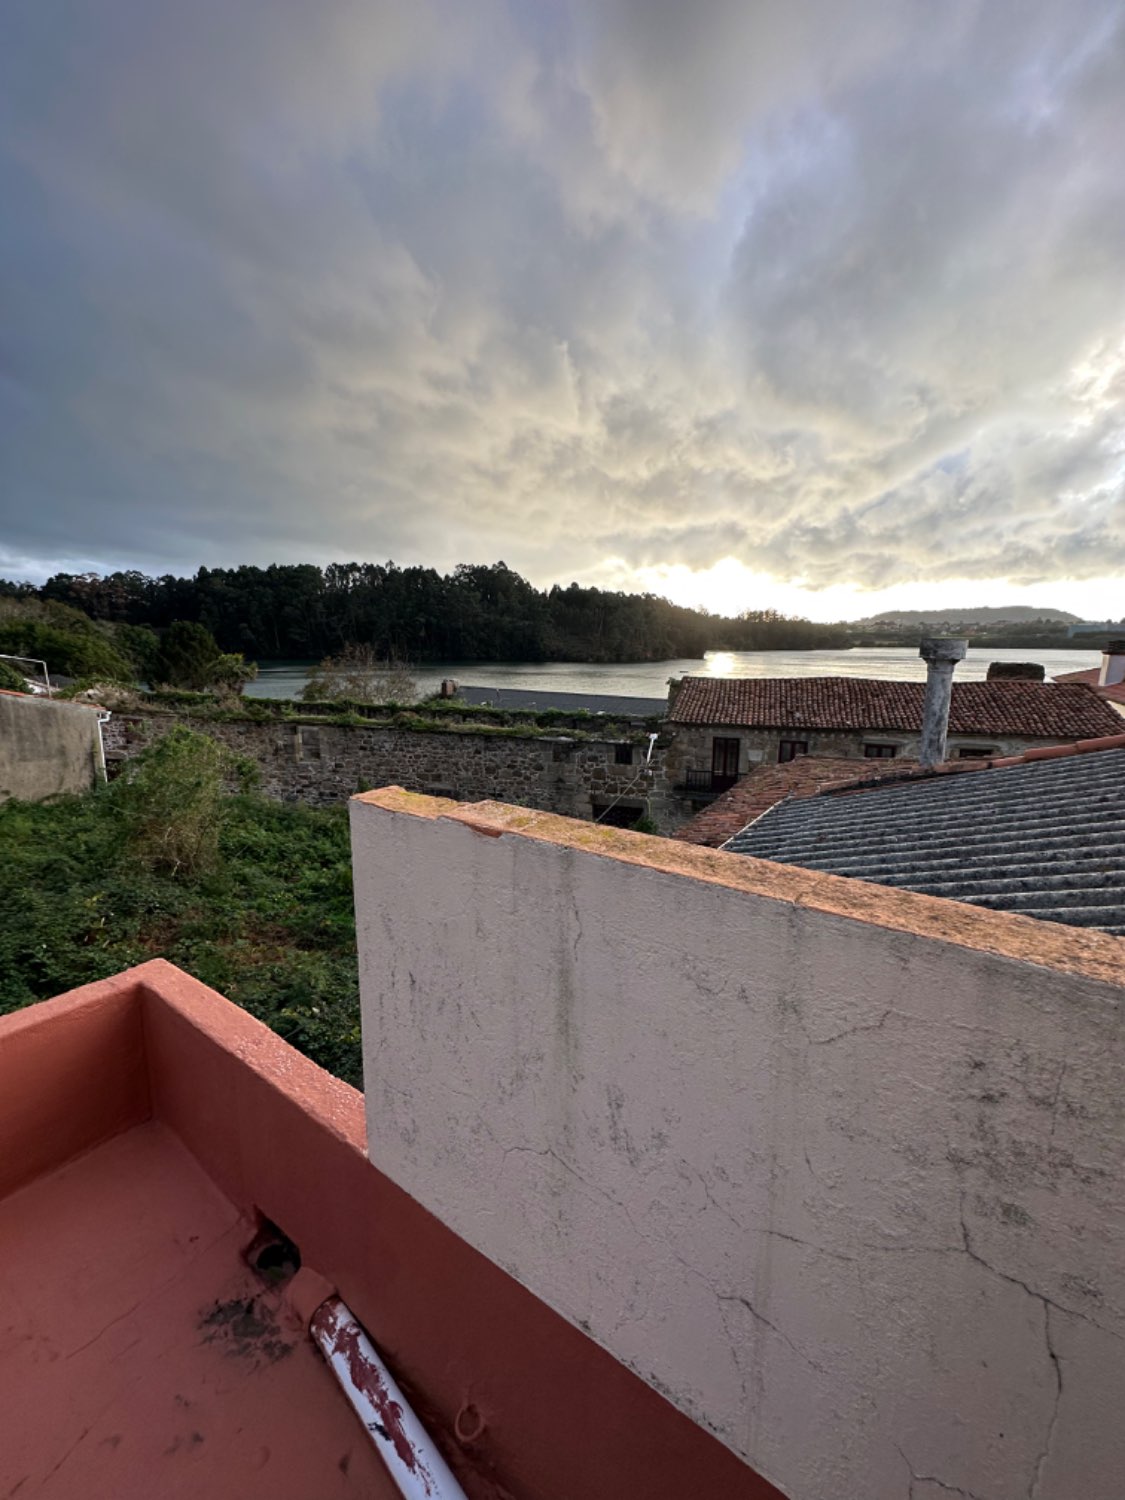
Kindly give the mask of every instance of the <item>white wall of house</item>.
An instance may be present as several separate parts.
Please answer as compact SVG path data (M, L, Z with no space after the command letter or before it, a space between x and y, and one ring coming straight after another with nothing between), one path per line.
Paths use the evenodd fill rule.
M1119 940L528 812L374 792L352 802L370 1157L418 1201L607 1348L796 1500L1120 1500L1125 1472L1125 947Z
M0 694L0 800L15 799L35 801L88 790L106 775L98 726L99 712L94 707L40 697L4 692Z

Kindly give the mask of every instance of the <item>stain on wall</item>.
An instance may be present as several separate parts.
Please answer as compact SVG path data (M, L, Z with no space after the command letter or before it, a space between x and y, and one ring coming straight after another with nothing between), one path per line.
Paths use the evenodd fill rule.
M876 888L709 851L480 808L471 827L429 802L417 814L370 799L352 802L369 1138L373 1160L417 1199L797 1500L925 1500L945 1494L987 1500L1117 1500L1125 1467L1125 1114L1125 983L1090 976L1120 969L1118 940ZM660 850L685 873L650 864ZM491 816L505 837L481 837Z
M98 732L98 712L90 707L32 696L0 692L0 801L13 798L37 802L53 796L84 791L92 787L103 772Z

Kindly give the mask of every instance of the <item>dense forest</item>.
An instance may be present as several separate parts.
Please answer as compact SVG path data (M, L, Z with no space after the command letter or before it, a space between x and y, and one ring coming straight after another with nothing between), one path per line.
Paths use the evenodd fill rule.
M489 566L461 565L445 576L431 568L350 562L321 567L300 564L199 570L193 578L151 577L130 570L105 576L57 574L41 586L0 580L0 597L62 604L81 610L89 619L118 626L145 626L161 631L176 621L196 622L211 632L222 651L257 659L320 659L356 642L372 645L381 656L414 662L535 660L630 661L701 657L706 650L833 648L848 643L844 628L753 610L732 619L679 606L652 594L629 594L571 585L540 591L500 561Z

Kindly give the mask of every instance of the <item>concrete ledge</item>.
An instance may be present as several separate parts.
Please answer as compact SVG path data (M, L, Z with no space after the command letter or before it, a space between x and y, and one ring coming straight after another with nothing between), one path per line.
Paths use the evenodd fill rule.
M492 836L511 835L582 851L627 864L721 886L747 894L847 918L892 931L905 932L1092 979L1125 985L1125 943L1111 936L1001 912L992 912L957 902L736 855L667 838L611 828L493 802L461 804L389 787L360 794L351 800L379 810L433 820L443 817Z

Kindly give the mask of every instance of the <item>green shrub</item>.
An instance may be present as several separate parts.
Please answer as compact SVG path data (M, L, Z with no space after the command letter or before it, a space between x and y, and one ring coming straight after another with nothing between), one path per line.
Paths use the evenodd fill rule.
M28 686L25 677L9 662L0 660L0 690L22 693L28 692Z
M217 864L219 845L219 810L223 795L223 774L232 768L232 757L219 743L206 736L178 726L127 764L122 776L113 784L112 795L121 816L129 851L143 866L173 875L201 873Z

